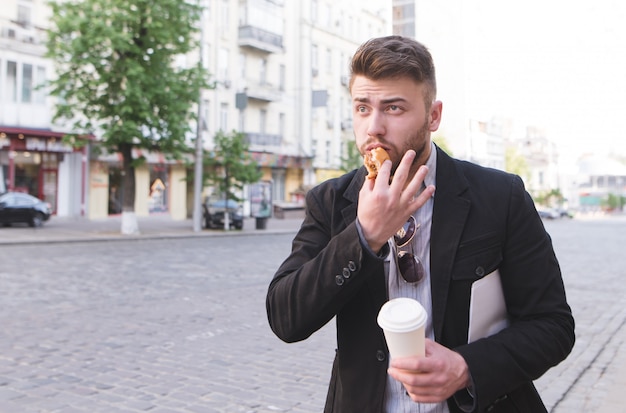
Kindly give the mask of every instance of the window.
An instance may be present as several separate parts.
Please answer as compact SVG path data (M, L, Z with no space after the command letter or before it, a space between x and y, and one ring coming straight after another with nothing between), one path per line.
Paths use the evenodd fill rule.
M33 66L30 64L23 64L22 71L22 103L28 103L32 102L33 80Z
M224 0L223 2L222 0L221 10L221 14L220 25L222 29L222 34L224 35L228 35L229 29L229 2L228 0Z
M202 49L203 54L202 63L204 68L206 68L210 67L211 63L211 58L212 54L211 49L211 45L205 42L204 42L202 46L203 46L203 51Z
M25 28L30 28L31 24L31 8L27 6L23 5L18 5L18 24Z
M220 108L220 130L224 131L225 133L228 129L228 104L226 103L221 103Z
M45 83L45 67L41 66L36 66L35 81L36 86L33 92L33 102L39 104L45 103L45 99L46 95L45 91L42 87Z
M245 132L245 112L244 110L240 110L239 113L239 131L241 132Z
M7 74L6 91L8 100L12 102L17 102L17 63L12 61L7 61Z
M267 59L261 59L260 66L260 75L259 79L260 81L260 85L265 85L267 82Z
M259 132L263 134L266 133L267 110L263 109L261 109L260 112L259 123Z
M221 81L230 80L228 74L229 50L224 48L220 48L219 52L218 61L218 80Z
M245 54L241 53L239 56L240 72L240 78L241 80L245 80L246 78L246 68L247 64L246 62L247 58Z
M208 99L204 99L206 100L203 100L203 105L202 110L203 108L202 121L201 130L206 131L210 130L209 129L210 119L209 117L210 113L210 102Z
M327 166L330 165L331 147L331 143L330 141L326 141L325 156L325 161Z
M285 82L286 68L284 64L281 64L279 68L279 87L280 91L285 91Z

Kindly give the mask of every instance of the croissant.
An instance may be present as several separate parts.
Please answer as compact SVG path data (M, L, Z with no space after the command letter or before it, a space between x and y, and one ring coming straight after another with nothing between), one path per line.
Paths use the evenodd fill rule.
M380 168L385 160L390 160L388 153L381 147L378 147L366 152L364 156L364 164L368 172L367 179L375 179L377 176L379 168Z

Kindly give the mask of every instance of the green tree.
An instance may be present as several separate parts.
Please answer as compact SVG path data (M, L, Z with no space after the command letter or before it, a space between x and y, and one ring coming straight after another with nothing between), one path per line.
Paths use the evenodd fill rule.
M69 0L50 3L53 12L47 44L47 55L55 64L57 78L51 82L51 95L59 97L54 118L67 120L75 130L92 132L99 136L102 148L111 153L121 153L123 160L123 206L122 233L139 232L134 212L135 192L135 168L143 159L132 160L132 148L159 151L169 158L179 159L190 148L186 138L190 131L190 121L195 118L193 106L198 101L200 90L208 86L208 76L199 63L187 69L176 64L175 59L196 49L201 8L187 1L173 0Z
M249 146L243 133L232 131L229 135L220 130L215 137L215 147L213 153L208 153L204 160L207 171L204 178L206 185L213 186L218 193L221 199L230 200L241 201L238 195L243 189L244 185L257 182L263 176L257 164L251 156L249 152Z
M507 147L505 151L505 171L518 175L526 180L530 178L530 173L528 165L525 158L513 147Z
M348 172L358 168L363 165L363 158L358 149L354 140L346 140L346 156L341 158L341 162L340 169L345 172Z
M433 142L449 155L453 157L453 154L449 146L446 138L442 136L436 136L434 137L433 138Z
M609 193L601 202L601 206L607 210L611 211L618 210L622 210L626 202L626 197L622 196L618 194Z

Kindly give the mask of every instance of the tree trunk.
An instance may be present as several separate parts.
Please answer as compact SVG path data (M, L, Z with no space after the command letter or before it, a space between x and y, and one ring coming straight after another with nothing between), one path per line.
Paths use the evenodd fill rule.
M122 209L122 214L121 233L124 235L130 235L139 234L139 229L136 215L134 209L136 188L135 177L135 169L132 162L132 145L128 144L120 144L119 149L123 159L123 189L124 193Z

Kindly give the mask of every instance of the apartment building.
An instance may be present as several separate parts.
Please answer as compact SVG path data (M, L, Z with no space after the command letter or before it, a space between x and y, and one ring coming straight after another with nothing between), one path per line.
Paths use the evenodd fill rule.
M49 11L44 0L3 0L0 10L0 193L9 190L29 193L50 203L56 215L79 215L85 213L86 187L86 160L83 149L75 148L62 142L62 137L69 131L51 123L53 101L48 98L45 89L37 88L52 75L53 68L45 56L45 29L47 25Z
M303 190L338 174L347 143L353 139L348 79L349 59L360 43L369 38L390 34L390 7L376 2L314 0L298 2L275 0L221 0L205 2L206 10L203 38L203 60L217 82L216 90L205 91L203 99L204 140L210 149L212 138L218 130L229 131L234 129L246 135L253 156L262 168L264 181L271 183L273 202L300 202Z

